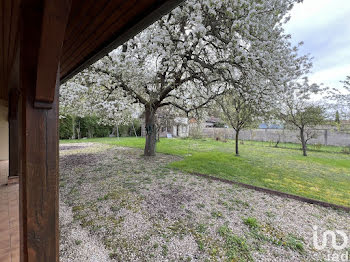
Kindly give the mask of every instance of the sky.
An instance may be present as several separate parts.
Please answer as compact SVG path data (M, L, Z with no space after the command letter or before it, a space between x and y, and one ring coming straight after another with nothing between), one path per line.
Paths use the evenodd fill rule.
M323 83L327 86L334 88L341 89L343 85L339 81L345 80L346 76L350 74L350 0L304 0L304 2L294 6L290 13L291 19L284 27L287 33L292 35L292 42L295 46L299 42L303 41L304 45L300 48L300 54L303 55L309 53L313 59L313 64L312 73L308 76L311 81L319 84Z

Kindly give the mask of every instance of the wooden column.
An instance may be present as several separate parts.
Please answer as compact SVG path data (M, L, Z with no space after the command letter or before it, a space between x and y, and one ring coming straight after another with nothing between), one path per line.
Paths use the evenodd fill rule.
M66 25L68 21L71 0L22 0L21 9L19 71L19 83L21 94L22 107L20 111L21 123L21 160L22 171L20 175L20 224L21 244L20 248L21 262L52 262L59 261L58 183L58 110L59 68L61 50L63 43Z
M21 83L24 91L22 105L22 158L21 158L23 169L20 179L20 202L21 246L21 261L45 262L58 261L59 250L58 198L58 112L57 94L51 108L52 109L39 109L34 107L35 97L35 87L36 79L35 74L31 74L30 68L24 67L22 71Z

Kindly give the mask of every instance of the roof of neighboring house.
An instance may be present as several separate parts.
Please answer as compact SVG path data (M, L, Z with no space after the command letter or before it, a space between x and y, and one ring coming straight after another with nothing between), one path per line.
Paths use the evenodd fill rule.
M261 123L258 128L263 129L282 129L284 128L283 125L275 124L271 124Z
M188 125L189 121L187 117L175 117L174 120L175 124L177 124Z
M206 122L209 123L219 123L223 121L219 118L215 117L211 117L207 119Z
M195 123L197 123L197 120L195 118L191 118L189 121L190 124Z

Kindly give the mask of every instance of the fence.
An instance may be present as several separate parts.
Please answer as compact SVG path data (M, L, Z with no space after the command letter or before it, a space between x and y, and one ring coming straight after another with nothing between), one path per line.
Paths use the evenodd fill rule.
M282 143L300 143L298 137L299 133L297 130L275 129L250 129L240 131L239 139L244 140L261 141L270 142L276 142L278 141ZM325 130L314 130L317 136L308 142L310 144L328 145L337 146L350 146L350 133L324 129ZM234 139L235 135L235 131L231 128L203 128L201 133L205 137L227 139Z

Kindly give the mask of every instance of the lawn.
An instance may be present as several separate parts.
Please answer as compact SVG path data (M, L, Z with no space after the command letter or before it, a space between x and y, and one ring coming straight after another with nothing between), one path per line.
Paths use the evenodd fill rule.
M170 167L183 171L200 173L271 189L346 206L350 206L350 155L338 153L331 153L333 146L326 152L320 152L310 151L308 157L303 157L300 151L295 149L277 148L271 147L257 143L245 143L240 145L240 157L234 156L234 145L233 141L224 142L207 139L200 140L184 139L162 139L157 145L157 152L162 153L183 156L182 160L170 163ZM84 139L83 142L96 142L119 146L144 148L144 138L123 138L119 139L113 138ZM73 141L63 140L64 144ZM82 142L82 140L76 140L73 142Z

